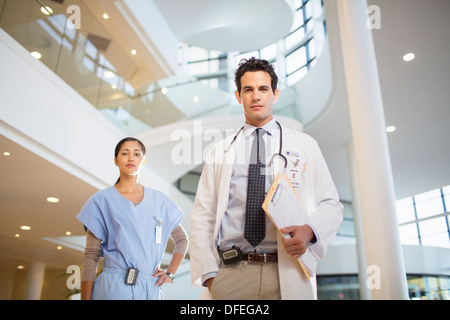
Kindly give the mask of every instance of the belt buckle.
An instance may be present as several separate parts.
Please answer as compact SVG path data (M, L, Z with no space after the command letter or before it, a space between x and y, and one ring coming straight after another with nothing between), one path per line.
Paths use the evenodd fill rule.
M266 263L267 261L267 257L266 253L261 254L255 253L249 253L248 256L248 262L252 263L256 263L259 261L254 261L250 258L254 255L263 255L264 257L264 261L262 262Z

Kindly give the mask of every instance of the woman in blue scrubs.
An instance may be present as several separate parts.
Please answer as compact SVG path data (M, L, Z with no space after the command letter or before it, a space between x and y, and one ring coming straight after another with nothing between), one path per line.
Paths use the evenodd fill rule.
M81 210L77 217L84 225L87 230L86 246L82 272L81 293L82 299L159 300L163 298L162 285L172 281L175 274L186 253L188 242L187 235L180 224L183 214L174 202L168 197L159 191L142 186L138 181L139 174L146 161L145 156L146 152L145 147L140 141L134 138L125 138L116 145L114 161L120 172L120 176L116 184L104 190L97 192L89 199ZM159 268L169 236L175 241L175 248L172 255L172 259L166 271ZM100 256L104 256L103 271L96 279L96 268Z

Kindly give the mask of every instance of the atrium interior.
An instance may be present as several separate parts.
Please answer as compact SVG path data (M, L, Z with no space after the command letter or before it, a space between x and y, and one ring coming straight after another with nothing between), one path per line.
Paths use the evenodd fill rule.
M265 59L274 65L279 79L280 98L274 107L274 117L287 127L305 132L318 141L344 206L344 220L317 271L318 300L390 299L376 292L388 288L373 288L371 266L363 257L390 250L386 247L374 248L365 237L364 213L365 197L360 197L354 172L374 171L393 180L395 217L386 217L395 222L409 299L450 300L450 150L448 143L450 136L450 65L447 61L450 48L450 3L446 0L367 0L364 22L373 42L375 60L369 61L361 54L362 63L375 66L382 99L383 129L358 128L350 79L346 25L339 0L241 0L238 7L228 0L148 0L0 0L0 300L40 299L45 300L79 299L78 291L70 286L68 279L82 262L86 232L75 216L92 193L113 185L119 174L113 160L114 147L121 138L132 135L145 143L148 159L141 178L142 184L160 190L170 196L184 212L183 226L189 234L190 215L206 153L213 143L236 132L244 121L242 106L235 99L234 72L241 59L253 57ZM363 151L357 140L370 133L389 143L388 160L391 170L384 170L375 165L363 169L354 162ZM191 285L189 251L177 274L176 284L165 287L165 299L198 299L202 289ZM384 202L376 186L362 188L373 194L372 203ZM167 266L174 245L169 240L162 267ZM360 42L355 54L369 50Z

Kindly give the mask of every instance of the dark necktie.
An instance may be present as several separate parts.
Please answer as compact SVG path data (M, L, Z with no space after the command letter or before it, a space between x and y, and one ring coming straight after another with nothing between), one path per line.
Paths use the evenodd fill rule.
M257 128L255 131L256 135L253 142L250 157L250 161L248 173L248 181L247 198L245 222L244 235L245 239L254 247L258 245L265 237L265 214L262 205L265 198L265 146L262 137L264 133L264 129Z

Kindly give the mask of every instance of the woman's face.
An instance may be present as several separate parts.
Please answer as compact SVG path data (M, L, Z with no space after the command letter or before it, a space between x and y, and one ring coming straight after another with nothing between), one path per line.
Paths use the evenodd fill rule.
M138 175L140 171L145 164L146 160L145 156L142 151L140 144L136 141L128 141L123 143L120 150L115 159L115 163L119 168L121 175L127 176L128 175Z

